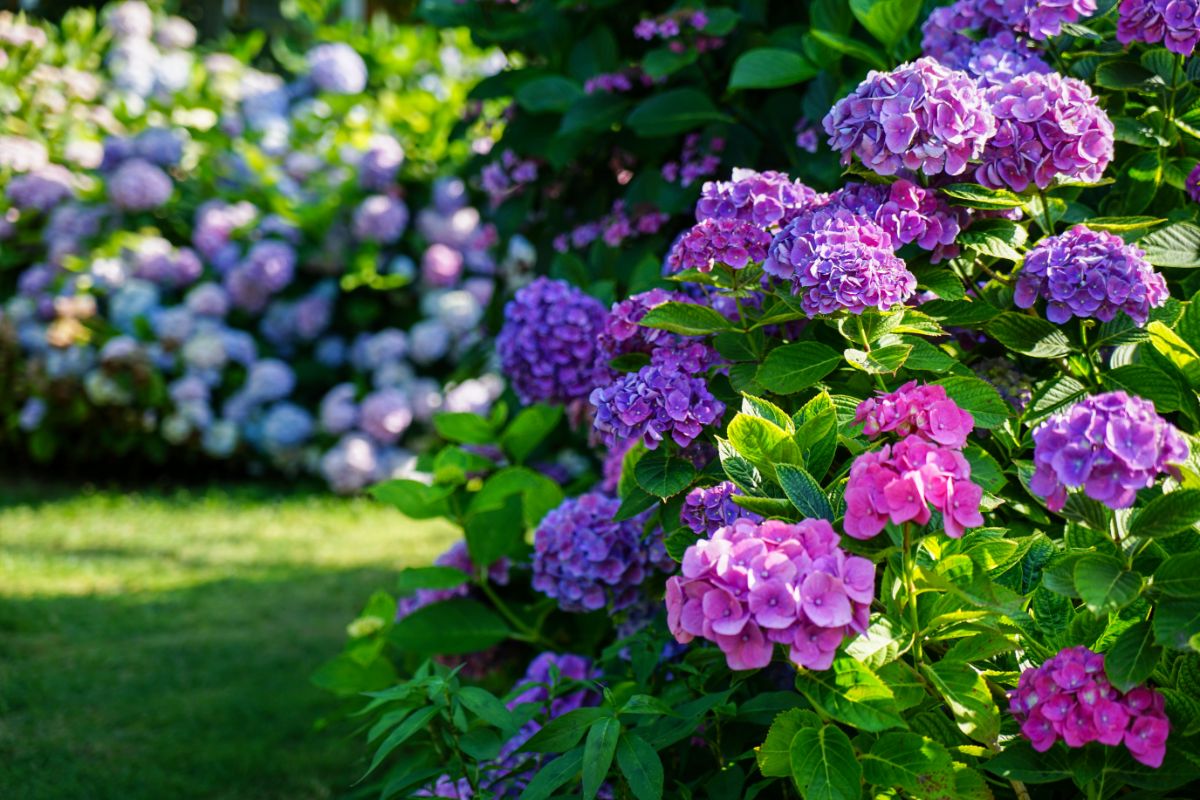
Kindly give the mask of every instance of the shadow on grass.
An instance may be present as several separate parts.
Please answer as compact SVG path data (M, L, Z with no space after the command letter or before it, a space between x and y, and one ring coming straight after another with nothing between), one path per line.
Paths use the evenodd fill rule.
M314 668L340 650L346 626L370 592L395 580L390 570L279 568L260 580L225 579L171 591L109 595L0 598L0 795L8 800L214 798L303 800L338 796L346 789L363 750L359 741L313 730L315 721L335 708L331 699L306 681Z

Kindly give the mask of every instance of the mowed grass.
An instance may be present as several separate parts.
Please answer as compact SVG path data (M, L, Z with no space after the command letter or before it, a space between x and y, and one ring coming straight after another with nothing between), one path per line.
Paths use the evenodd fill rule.
M335 709L334 701L307 681L312 670L341 649L347 625L374 589L391 587L398 567L429 562L454 536L448 525L414 522L372 501L339 499L317 491L232 487L140 493L54 489L0 479L0 798L7 800L128 800L180 798L327 798L345 792L364 749L357 739L316 729L314 723Z

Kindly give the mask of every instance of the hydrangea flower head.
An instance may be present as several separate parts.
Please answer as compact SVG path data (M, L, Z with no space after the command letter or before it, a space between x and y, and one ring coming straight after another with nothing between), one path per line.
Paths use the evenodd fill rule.
M68 169L58 164L47 164L24 174L18 175L9 180L5 192L6 196L12 205L18 209L48 213L57 206L74 196L74 177Z
M996 122L983 93L967 73L949 69L932 58L925 57L903 65L888 73L871 72L853 93L837 102L823 120L830 147L843 153L842 162L848 164L852 155L857 155L865 166L881 175L892 175L902 170L920 171L927 175L961 175L967 168L968 163L981 155L986 142L995 132Z
M948 396L944 387L936 384L919 385L913 380L892 392L863 400L856 409L855 422L863 425L863 434L872 439L887 431L902 436L914 435L941 446L962 449L974 427L974 419L970 413L962 409Z
M360 240L387 244L392 244L399 240L408 225L409 217L408 209L402 201L385 194L376 194L364 199L355 212L353 222L354 235Z
M598 338L607 313L600 302L565 282L541 277L519 290L505 308L505 322L495 342L502 368L523 403L569 403L586 398L593 388L592 374L598 350Z
M1187 442L1176 428L1157 414L1152 402L1119 390L1092 396L1045 420L1033 433L1035 471L1030 481L1030 490L1045 499L1049 510L1060 511L1065 504L1068 488L1081 488L1087 496L1113 509L1127 508L1133 505L1138 490L1153 485L1158 476L1187 459L1189 451Z
M667 554L660 535L643 537L643 521L637 518L618 522L615 517L621 501L601 492L592 492L566 501L545 516L535 531L532 587L555 600L562 610L572 612L594 611L610 606L613 611L624 609L636 602L641 584L655 568L665 572L672 568L674 563Z
M741 517L690 546L683 557L682 574L668 578L666 593L668 626L678 642L686 643L698 637L715 642L724 653L731 670L760 669L769 663L776 643L789 647L789 659L800 668L827 670L846 636L865 633L875 586L875 567L869 560L845 554L839 546L839 537L826 520L810 519L794 524L776 520L760 521Z
M916 435L910 435L899 442L859 455L852 464L845 494L846 511L843 525L846 534L858 539L869 539L881 532L888 523L899 524L910 522L923 526L932 520L931 509L941 512L946 535L959 539L966 529L984 524L979 508L983 493L981 487L970 481L970 465L958 449L938 445Z
M1170 52L1190 57L1200 39L1200 4L1194 0L1122 0L1118 12L1117 40L1126 45L1137 40L1151 44L1161 43Z
M315 47L306 55L313 83L322 91L345 95L361 93L367 86L367 69L362 57L351 47L343 43L325 43Z
M791 283L792 294L802 294L801 307L811 317L843 310L858 314L871 307L886 310L907 300L916 289L916 280L903 261L894 254L892 238L870 218L843 209L831 207L816 209L797 217L775 237L763 266L763 272Z
M722 264L734 269L744 269L749 263L765 260L772 236L762 228L754 224L737 219L709 219L699 222L677 239L669 254L667 262L668 269L673 272L694 269L704 272L711 272L715 264Z
M710 181L703 184L700 198L697 202L695 210L697 221L712 220L738 220L765 229L781 227L799 213L822 202L822 196L799 180L794 180L784 173L773 171L759 172L743 168L734 168L730 181Z
M915 243L922 249L934 253L934 262L958 253L954 243L965 218L964 210L950 207L936 192L919 186L905 179L900 179L889 185L849 183L830 196L830 204L874 220L892 239L896 246Z
M1020 29L1036 40L1044 40L1060 35L1064 24L1072 24L1095 13L1097 9L1096 0L1026 0L1023 8L1024 16Z
M121 164L108 180L108 194L114 205L128 211L148 211L156 209L167 203L174 189L173 183L170 178L160 167L140 158L131 158Z
M983 185L1023 192L1031 183L1044 190L1057 178L1093 183L1100 180L1114 153L1114 125L1084 82L1054 73L1029 73L1014 77L1011 81L990 87L986 93L996 120L996 131L985 147L974 177Z
M1162 306L1170 295L1165 280L1145 259L1143 251L1113 234L1078 225L1061 234L1044 238L1027 254L1015 287L1014 302L1019 308L1031 308L1040 297L1046 301L1046 318L1060 325L1073 317L1098 319L1107 322L1123 311L1139 326L1146 323L1151 308Z
M743 508L732 501L732 496L742 494L741 490L732 482L726 481L711 487L696 487L687 494L680 512L681 522L695 533L701 535L711 535L721 528L731 524L741 517L757 522L762 520L761 516Z
M1083 646L1064 649L1038 667L1031 667L1021 673L1017 688L1009 693L1010 711L1020 726L1021 733L1038 752L1044 752L1061 739L1073 749L1095 741L1111 747L1124 745L1135 760L1152 768L1158 768L1163 762L1170 729L1163 696L1152 689L1140 686L1124 694L1113 687L1105 673L1104 657Z
M1190 172L1186 180L1186 191L1190 199L1194 202L1200 203L1200 163L1198 163Z

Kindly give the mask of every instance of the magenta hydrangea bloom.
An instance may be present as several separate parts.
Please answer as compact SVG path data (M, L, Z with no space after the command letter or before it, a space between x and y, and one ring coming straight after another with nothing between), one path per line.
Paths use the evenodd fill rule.
M1043 190L1057 178L1093 183L1099 180L1114 154L1114 126L1086 84L1079 80L1052 73L1047 74L1029 73L986 90L996 121L996 132L984 149L981 163L975 170L975 178L985 186L1023 191L1032 183Z
M961 175L969 163L980 156L987 140L995 133L996 123L983 92L966 73L949 69L932 58L925 57L903 65L888 73L871 72L855 91L835 104L822 122L832 148L843 153L842 163L849 163L852 155L857 155L865 166L881 175L892 175L904 170L920 171L927 175Z
M741 269L753 262L759 262L766 258L767 250L771 243L771 235L754 224L736 219L706 219L699 222L681 236L672 247L667 260L668 269L673 272L691 269L710 272L717 263L736 269Z
M942 514L944 531L952 538L960 538L966 529L984 524L979 508L983 493L981 487L970 481L970 465L959 450L934 444L918 436L909 436L894 444L861 454L852 464L845 494L846 509L843 525L846 534L858 539L869 539L880 533L888 523L900 524L910 521L922 526L932 520L931 507Z
M612 447L623 441L641 439L648 449L656 449L663 440L670 437L681 447L687 447L700 435L704 427L720 420L725 410L725 405L711 394L703 377L697 375L711 363L711 350L703 344L696 343L674 349L658 349L652 356L651 363L634 372L622 375L608 385L595 388L590 395L590 402L595 408L594 427L606 445Z
M607 314L600 302L565 282L541 277L519 290L505 308L505 321L495 343L502 369L521 401L527 404L539 402L568 403L586 398L593 388L593 371L598 350L598 338Z
M889 185L871 184L851 182L830 196L830 204L873 219L892 239L897 246L912 243L934 254L933 262L958 254L954 242L967 216L966 210L948 205L935 191L921 187L905 179L900 179Z
M872 439L887 431L900 436L919 436L934 444L954 448L963 448L974 427L974 420L971 414L961 408L948 396L944 387L936 384L919 385L913 380L892 392L863 400L856 409L855 422L863 425L863 434Z
M1185 56L1191 56L1200 38L1200 3L1195 0L1122 0L1119 9L1117 36L1119 42L1125 45L1138 41L1154 44L1161 43L1171 52Z
M742 517L691 545L684 554L681 574L667 580L666 601L669 628L677 641L685 644L700 636L719 645L731 670L760 669L770 663L775 644L787 645L789 659L800 668L827 670L845 637L866 632L875 586L875 566L867 559L847 555L839 546L839 538L827 520L808 519L796 524L773 520L762 522Z
M1170 295L1165 280L1145 259L1143 251L1113 234L1078 225L1061 234L1044 238L1027 254L1014 289L1014 303L1021 308L1031 308L1040 297L1046 300L1046 318L1055 323L1065 323L1073 317L1111 320L1120 312L1124 312L1139 326L1146 323L1151 308L1162 306Z
M620 505L619 500L602 492L592 492L565 501L545 516L535 531L532 567L532 585L534 589L556 600L562 610L572 612L594 611L610 606L614 612L632 605L639 595L639 588L654 568L667 572L674 563L667 554L660 534L643 537L643 519L637 518L618 522L614 520Z
M1186 180L1186 191L1189 197L1195 202L1200 203L1200 162L1191 171Z
M811 317L843 310L858 314L871 307L886 310L907 300L916 289L916 280L903 261L894 254L892 238L878 224L866 217L840 208L817 208L796 218L774 238L763 268L766 273L791 283L792 294L802 294L801 307Z
M1060 739L1073 749L1095 742L1114 747L1124 744L1134 759L1151 768L1158 768L1163 763L1170 726L1162 694L1146 687L1137 687L1124 694L1112 686L1105 673L1103 656L1081 646L1062 650L1039 667L1031 667L1021 673L1017 688L1009 693L1010 711L1020 726L1021 732L1037 752L1045 752Z
M695 208L697 222L711 220L737 220L749 223L763 229L782 227L798 214L823 202L823 196L800 181L794 180L784 173L773 171L758 172L743 168L733 168L730 181L711 181L704 184Z
M470 584L464 583L450 589L418 589L414 594L398 599L396 618L398 620L408 616L419 609L437 602L468 595ZM478 570L470 557L465 541L460 540L453 545L434 560L434 565L455 568L470 576L474 576ZM505 586L509 580L509 560L505 557L488 566L488 580L492 583Z
M1030 489L1045 500L1051 511L1061 510L1065 504L1068 488L1082 488L1087 496L1113 509L1127 508L1133 505L1138 490L1153 485L1159 475L1173 471L1173 466L1186 460L1189 453L1188 443L1176 428L1157 414L1151 401L1117 391L1090 396L1069 409L1046 420L1033 432L1035 471L1030 481Z
M733 503L732 496L742 494L741 490L732 482L726 481L714 486L693 488L686 496L680 511L681 522L695 533L701 535L711 535L721 528L733 524L737 519L742 518L758 522L763 518L759 515Z

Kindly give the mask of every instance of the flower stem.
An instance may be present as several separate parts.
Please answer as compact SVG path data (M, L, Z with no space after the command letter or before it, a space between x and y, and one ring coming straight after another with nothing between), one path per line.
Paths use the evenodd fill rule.
M555 649L552 644L542 636L539 632L528 625L518 617L489 585L485 566L482 570L477 584L483 593L492 603L500 614L520 633L511 637L516 639L543 646L549 649Z
M871 354L871 346L863 324L861 315L856 315L856 321L860 338L866 353ZM887 387L885 382L880 374L875 373L874 378L878 388L882 392L887 392Z
M903 526L903 536L902 569L906 598L912 631L912 649L916 663L920 664L923 660L923 650L920 638L920 625L914 574L916 566L916 560L911 541L911 523L905 522Z

